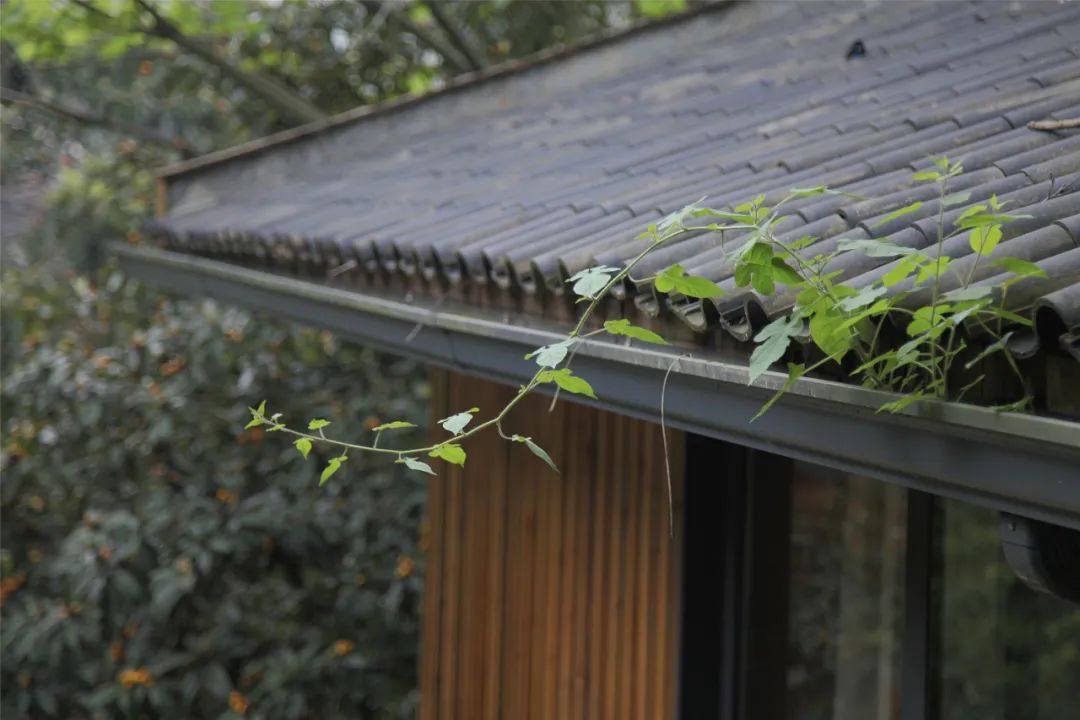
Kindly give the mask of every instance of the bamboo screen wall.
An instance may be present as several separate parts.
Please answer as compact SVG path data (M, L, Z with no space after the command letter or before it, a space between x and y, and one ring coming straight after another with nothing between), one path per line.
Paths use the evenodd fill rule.
M680 432L669 430L675 501L675 533L670 536L662 443L659 426L566 402L563 397L549 414L550 398L537 396L525 400L505 425L506 432L532 436L557 462L562 473L556 474L525 448L486 432L468 443L469 460L464 471L442 467L430 486L427 534L428 549L421 665L421 720L501 718L508 720L671 718L675 705L681 570L681 505L684 441ZM434 375L432 407L436 419L475 405L486 415L505 405L516 389L440 371Z

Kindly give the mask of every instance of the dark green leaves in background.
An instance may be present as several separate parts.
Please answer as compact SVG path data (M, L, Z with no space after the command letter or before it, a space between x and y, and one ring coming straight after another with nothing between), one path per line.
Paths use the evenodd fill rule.
M248 718L364 717L401 718L414 716L422 562L421 534L425 476L382 458L341 457L323 448L270 442L264 425L241 430L250 398L263 398L287 419L318 415L336 423L374 427L391 418L406 442L420 437L404 423L423 423L426 377L419 365L339 345L327 334L295 329L211 303L175 302L138 288L111 273L98 283L29 270L3 277L3 481L0 490L3 589L2 714L4 718L232 718L246 702ZM323 467L340 466L321 489L317 484Z

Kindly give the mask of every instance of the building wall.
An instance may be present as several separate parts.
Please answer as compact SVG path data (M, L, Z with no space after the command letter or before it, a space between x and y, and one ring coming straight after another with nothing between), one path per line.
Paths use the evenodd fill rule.
M675 430L668 431L674 499L674 529L670 528L662 440L659 426L570 403L562 396L551 413L549 397L535 396L522 402L504 425L506 433L532 436L560 466L558 475L521 445L509 443L488 432L467 443L469 457L465 470L440 466L430 485L426 538L428 555L421 662L422 720L505 718L515 720L581 718L657 719L674 717L680 597L684 438ZM436 419L476 405L485 416L498 411L517 390L438 370L433 377L432 412Z

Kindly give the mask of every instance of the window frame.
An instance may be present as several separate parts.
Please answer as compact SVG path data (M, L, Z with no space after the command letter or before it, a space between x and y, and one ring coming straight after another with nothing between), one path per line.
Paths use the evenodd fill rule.
M718 718L722 720L788 720L786 685L789 626L791 500L794 465L793 459L687 432L686 490L682 616L677 718ZM903 622L901 658L900 720L926 720L938 714L937 655L940 651L936 624L941 610L934 574L940 572L942 546L935 514L941 511L940 498L930 493L902 487L906 499Z

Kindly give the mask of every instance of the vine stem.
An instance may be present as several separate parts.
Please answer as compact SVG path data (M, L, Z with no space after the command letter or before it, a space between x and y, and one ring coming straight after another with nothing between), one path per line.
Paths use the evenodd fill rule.
M605 329L597 329L580 336L582 343L575 343L568 356L565 367L570 368L577 350L584 345L585 340L599 333L605 332ZM549 413L554 411L560 395L561 388L556 385L548 411Z
M587 303L572 328L560 340L525 356L529 358L546 350L548 355L538 357L535 373L495 415L466 429L478 409L456 414L452 422L442 423L458 431L445 440L419 447L401 449L379 447L383 430L377 428L371 445L327 437L320 428L324 421L307 425L318 434L291 428L279 421L280 413L265 417L265 403L251 411L256 425L266 425L270 432L279 431L304 440L296 445L306 457L313 443L323 443L343 450L330 474L346 459L346 450L384 454L418 469L410 457L425 454L463 464L466 456L457 444L493 427L507 441L525 442L529 439L505 433L502 424L512 410L539 385L555 384L551 407L556 405L562 391L592 393L587 383L575 388L566 381L585 382L570 375L570 366L587 340L600 333L625 334L610 326L585 330L601 305L618 284L633 280L632 271L652 252L678 236L695 232L719 232L722 248L741 288L748 283L759 286L755 257L760 247L768 246L767 282L760 294L772 295L776 282L809 292L812 299L803 306L796 299L794 319L800 322L809 319L813 334L828 336L813 338L823 354L832 350L836 355L822 357L807 367L790 368L788 383L830 361L839 361L852 350L861 363L851 374L862 374L870 386L894 386L901 392L914 380L917 386L909 395L912 401L927 396L948 397L948 380L953 362L966 346L955 323L956 308L942 303L943 248L945 241L962 233L957 228L946 235L944 218L951 178L962 172L962 166L939 159L936 250L930 304L913 311L898 306L899 295L885 303L884 310L858 310L866 305L864 295L849 307L843 300L858 294L853 288L831 280L838 272L825 273L830 261L847 250L822 253L807 259L802 252L816 240L786 242L778 237L774 228L784 220L778 209L795 198L827 191L826 187L794 191L770 209L761 197L732 211L703 208L695 202L636 237L648 241L622 268L592 268L571 278L578 304ZM917 337L917 345L902 358L903 376L898 365L881 367L882 361L900 356L896 352L874 355L884 327L892 312L916 315L930 309L929 329ZM671 374L682 356L673 358L662 380L660 413L669 505L669 531L674 532L673 497L665 415L666 388ZM1001 287L1001 309L988 305L966 305L967 314L982 323L981 313L997 314L998 333L991 333L1000 340L1007 283ZM917 270L915 285L923 284L930 260L927 252L920 252L914 268L905 268L905 278ZM721 292L710 279L697 277L692 280L709 282L708 291L681 289L688 297L705 299ZM966 277L956 273L962 288L969 288L984 254L980 247ZM727 256L724 243L727 232L736 232L744 242L740 250ZM706 216L737 222L700 226L686 223L688 218ZM1006 349L1008 361L1028 391L1013 355ZM787 384L762 408L763 413L789 388ZM832 340L841 331L848 333L841 349ZM528 446L550 465L552 460L530 442ZM880 314L876 327L866 327L865 319ZM678 276L686 272L675 264L660 275L679 269ZM663 292L681 286L673 278ZM788 342L793 327L789 325L781 339ZM914 205L900 210L901 214L918 208ZM602 286L593 293L594 282L600 280ZM752 272L745 279L739 273L748 269ZM908 334L919 334L908 325ZM783 271L778 279L773 269ZM992 200L996 212L1000 204Z
M349 442L328 437L320 430L318 435L296 430L266 416L257 410L252 410L253 417L270 426L267 432L283 432L293 436L342 448L348 450L395 455L400 462L407 456L429 453L449 443L459 443L491 427L496 427L502 437L506 437L501 428L501 423L513 408L542 383L540 377L552 368L541 367L508 403L494 416L462 433L455 435L448 440L417 448L396 449L377 446L377 441L370 445ZM583 334L583 330L601 302L615 285L625 279L636 265L640 263L647 255L671 239L689 230L680 224L670 232L658 235L653 231L654 240L619 271L613 275L603 287L589 299L589 303L576 324L565 338L575 344L603 330L598 330Z
M674 538L674 522L673 495L669 449L666 428L665 406L666 402L666 391L670 375L683 356L676 356L670 363L665 373L662 384L660 402L660 424L665 464L666 484L668 499L669 529L669 536Z
M944 242L944 225L945 199L947 194L949 174L945 173L939 181L939 205L936 224L937 234L934 281L932 291L930 317L929 325L932 330L937 324L937 309L940 297L941 253ZM929 358L929 365L936 370L937 366L936 360L938 345L936 338L930 341ZM941 383L938 390L935 394L941 397L947 396L947 375L944 369L941 369Z

